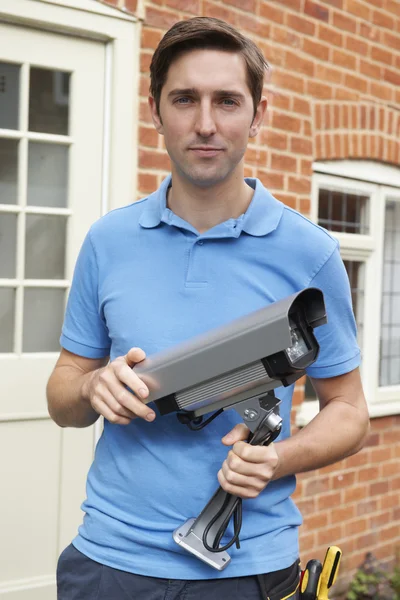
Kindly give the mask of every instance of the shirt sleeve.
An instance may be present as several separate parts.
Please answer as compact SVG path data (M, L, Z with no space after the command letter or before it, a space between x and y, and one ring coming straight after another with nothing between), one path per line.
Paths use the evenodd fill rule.
M98 266L95 251L91 239L91 235L89 230L81 249L76 264L68 301L60 342L61 346L72 353L89 358L101 358L109 356L111 345L106 324L100 310L98 292Z
M361 359L360 351L357 341L357 330L352 305L350 286L347 274L337 246L334 251L318 272L312 279L309 286L319 288L323 293L328 323L315 329L314 333L320 346L320 352L316 361L306 371L309 376L315 378L324 378L337 376L352 371L360 365Z

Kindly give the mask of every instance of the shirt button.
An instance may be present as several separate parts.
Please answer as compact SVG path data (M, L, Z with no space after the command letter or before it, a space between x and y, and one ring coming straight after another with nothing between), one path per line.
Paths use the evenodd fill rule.
M205 243L203 241L199 241L198 244L199 245L201 246Z

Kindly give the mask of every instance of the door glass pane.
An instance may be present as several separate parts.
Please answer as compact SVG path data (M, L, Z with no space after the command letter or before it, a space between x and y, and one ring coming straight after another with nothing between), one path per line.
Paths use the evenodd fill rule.
M65 289L25 288L24 295L23 348L23 352L37 352L60 351L59 339L63 320Z
M15 140L0 138L0 204L17 204L17 188L18 166L18 146L19 142ZM1 118L1 108L0 110L0 120Z
M15 311L15 289L11 288L0 287L0 352L13 352L14 325Z
M400 385L400 200L387 199L385 209L384 249L383 264L382 297L380 356L380 369L379 382L381 386Z
M0 128L17 130L18 128L19 96L19 78L20 66L8 63L0 62Z
M46 69L31 66L30 73L29 106L29 130L33 132L38 132L65 135L68 135L69 129L69 120L70 74L66 72Z
M54 144L32 142L29 144L28 165L28 185L27 204L37 206L58 207L62 208L67 206L67 185L68 163L68 147Z
M318 214L318 223L323 227L331 231L358 234L369 234L369 224L368 211L369 197L343 191L336 191L328 189L319 189Z
M25 274L25 279L64 279L65 269L65 253L67 217L50 215L37 215L27 214L26 219Z
M17 215L6 213L0 213L0 278L16 278L16 249L17 245L16 241L17 237Z

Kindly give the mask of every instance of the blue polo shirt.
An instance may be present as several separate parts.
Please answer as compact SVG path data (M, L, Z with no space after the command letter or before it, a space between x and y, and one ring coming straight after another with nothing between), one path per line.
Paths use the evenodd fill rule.
M260 308L309 286L319 287L324 293L329 323L315 330L321 349L318 361L307 370L311 377L332 377L351 371L359 365L360 358L347 276L335 241L326 231L275 199L256 178L245 180L254 190L253 198L246 212L237 219L230 219L201 234L166 206L166 193L172 179L168 176L157 191L147 198L109 213L94 224L86 237L77 262L61 337L61 345L72 353L89 358L124 356L131 347L141 347L150 355ZM298 556L298 528L301 523L301 515L290 497L295 488L295 476L290 476L270 483L258 498L244 501L240 549L230 548L232 561L225 571L217 572L175 544L171 533L189 518L197 516L218 486L217 473L228 452L220 439L241 420L234 410L228 410L202 431L194 432L179 423L175 414L157 418L152 424L137 418L126 427L106 422L87 481L87 499L83 502L84 520L73 543L78 550L99 563L137 574L167 578L200 579L243 576L282 569L292 564ZM282 431L279 440L290 436L291 387L277 389L276 394L281 400ZM233 535L230 527L223 542Z

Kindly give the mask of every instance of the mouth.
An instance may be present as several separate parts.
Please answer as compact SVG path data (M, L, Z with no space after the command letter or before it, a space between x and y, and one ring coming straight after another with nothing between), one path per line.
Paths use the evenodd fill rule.
M194 147L190 147L189 150L199 157L213 157L218 155L219 154L224 151L222 148L206 146L198 146Z

